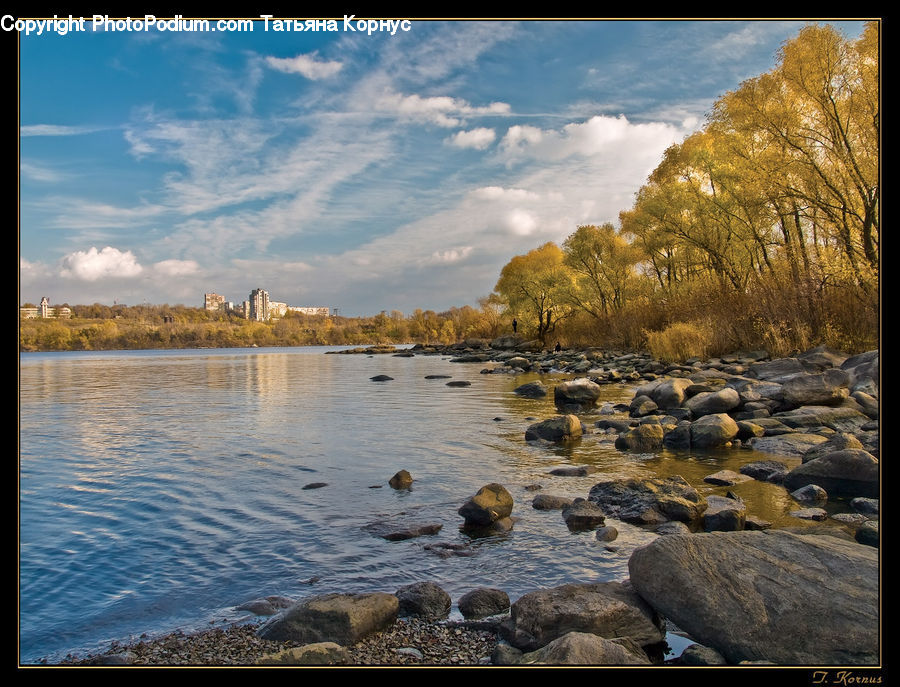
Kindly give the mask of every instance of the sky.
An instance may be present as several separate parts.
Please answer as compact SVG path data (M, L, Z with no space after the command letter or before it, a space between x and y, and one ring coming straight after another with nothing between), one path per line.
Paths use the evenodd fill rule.
M84 32L19 34L20 120L20 302L154 304L202 305L206 291L240 303L257 287L269 291L270 299L296 306L329 306L348 316L472 305L491 292L505 263L549 241L561 242L581 225L618 221L667 148L703 126L714 101L744 81L774 68L779 47L806 24L798 21L410 21L407 31L350 31L338 20L337 31L276 32L274 22L254 21L252 31L94 31L88 16ZM861 33L863 22L831 22L852 39Z

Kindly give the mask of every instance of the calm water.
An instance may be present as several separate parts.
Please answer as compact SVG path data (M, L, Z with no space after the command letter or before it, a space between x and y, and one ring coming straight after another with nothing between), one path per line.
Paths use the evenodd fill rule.
M110 642L180 628L187 631L248 618L232 607L257 597L278 594L294 597L333 591L391 591L415 581L435 580L455 599L478 585L500 587L514 600L529 590L571 582L625 579L630 552L656 536L639 528L608 519L621 533L611 552L590 533L570 534L558 511L534 511L527 485L542 484L545 493L584 498L600 475L578 478L549 476L551 468L576 464L596 465L604 475L682 475L705 494L727 491L701 482L707 474L771 456L735 449L701 453L626 454L615 449L609 436L591 435L570 446L550 448L525 444L524 432L531 419L554 416L553 400L520 399L511 390L538 375L480 375L481 364L455 364L439 357L323 355L325 348L25 354L20 357L20 662L106 648ZM515 500L516 527L509 534L473 540L458 531L458 507L482 485L495 481L506 485ZM781 525L803 525L787 513L797 507L780 487L752 481L732 488L747 501L751 512ZM438 536L389 543L364 528L373 522L444 524ZM469 545L471 556L442 558L423 547L438 542ZM408 469L416 480L410 491L390 490L386 481L399 469ZM605 386L606 401L628 401L634 387ZM446 387L447 379L424 379L435 373L473 382L465 388ZM370 376L387 373L395 381L375 383ZM302 490L311 482L326 482L324 489Z

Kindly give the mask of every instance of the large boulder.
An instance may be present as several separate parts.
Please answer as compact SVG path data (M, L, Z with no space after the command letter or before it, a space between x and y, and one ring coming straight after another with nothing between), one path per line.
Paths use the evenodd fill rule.
M849 374L841 369L830 369L820 374L813 374L799 375L784 382L783 389L785 402L794 406L824 405L829 406L839 404L850 395L847 386L849 382Z
M333 642L310 643L299 647L291 647L275 653L267 654L257 660L257 665L344 665L350 663L350 656L346 648Z
M825 442L826 438L820 435L803 433L791 433L773 436L754 437L748 441L751 449L761 452L793 457L802 456L812 448Z
M368 635L388 627L396 620L399 609L399 601L395 595L383 593L364 594L329 594L311 597L303 600L272 618L256 631L259 638L278 641L289 641L301 644L324 642L333 642L345 646L352 645Z
M581 531L595 528L603 525L605 521L605 515L600 507L593 502L580 498L575 498L573 503L562 508L562 516L568 528L572 531Z
M515 394L528 398L540 398L545 397L548 393L547 387L541 381L534 381L521 385L514 390Z
M658 424L641 424L619 435L615 441L615 447L621 450L625 450L645 453L657 451L663 448L664 428Z
M525 653L517 663L525 665L647 665L651 663L645 652L633 643L623 639L608 639L589 633L572 631L533 652Z
M706 499L708 507L703 516L704 529L708 532L719 531L739 531L745 529L746 513L746 506L743 501L710 494Z
M451 598L440 586L432 582L424 581L402 587L395 592L399 602L399 613L401 617L415 616L428 619L444 619L450 614Z
M458 510L458 514L465 518L465 528L477 528L486 527L510 515L513 507L513 500L509 492L501 485L497 483L491 483L483 487Z
M844 407L814 406L803 406L794 410L777 414L772 417L792 428L798 429L824 426L839 432L856 432L871 420L864 414L854 408Z
M706 502L694 488L679 475L665 478L630 478L609 480L595 484L589 492L589 500L598 504L609 517L636 524L657 524L671 520L690 523L699 521L706 507Z
M718 391L710 392L701 392L687 400L683 405L690 410L695 418L720 413L726 413L736 408L741 404L741 399L737 391L729 386Z
M561 442L579 438L582 434L582 425L577 416L569 414L552 418L530 425L527 429L525 435L526 442L541 439L553 442Z
M784 486L790 490L795 490L810 484L815 484L825 489L828 494L835 496L856 497L860 496L873 498L878 496L879 488L879 464L877 459L869 453L861 449L848 449L833 452L809 462L804 463L789 472L785 477Z
M808 350L796 357L809 365L810 363L820 369L839 368L849 358L846 354L831 348L823 344Z
M705 415L691 424L690 429L692 448L709 448L724 445L737 437L738 431L737 423L728 415L723 413Z
M465 619L479 619L506 613L510 610L510 600L508 594L502 590L493 588L477 588L463 595L458 601L458 608Z
M764 362L751 363L748 373L751 376L761 380L780 383L790 378L795 375L804 373L808 370L798 358L782 358Z
M629 637L640 646L651 646L664 640L664 621L626 584L616 582L586 584L569 584L554 588L534 591L524 595L512 605L510 622L502 628L506 638L513 646L526 651L533 651L570 632L586 632L607 638Z
M578 406L582 408L590 408L594 406L601 393L601 387L597 384L586 378L581 378L564 382L557 385L554 390L554 401L557 407L562 408L566 406Z
M877 389L879 378L879 354L878 350L875 350L852 356L846 360L841 365L841 369L847 371L850 377L849 384L850 388L854 390L863 386L870 387Z
M400 470L391 477L388 484L394 489L407 489L413 484L413 479L407 470Z
M665 536L635 551L629 561L630 580L636 591L654 608L702 644L715 648L733 665L745 661L766 661L780 665L876 665L879 661L878 551L831 536L799 535L780 530L762 532L743 532Z
M538 494L532 501L532 508L539 510L561 510L566 507L572 505L573 501L572 498L548 494Z
M649 395L659 408L667 410L680 407L684 402L686 398L685 390L693 384L692 380L685 378L669 378L657 385L650 391Z
M525 341L519 337L512 335L507 335L505 336L501 336L496 338L490 342L490 348L497 350L513 350L519 348Z
M863 445L853 434L841 432L837 432L827 438L825 442L820 443L805 451L802 458L802 462L806 463L826 455L833 452L849 449L864 449Z

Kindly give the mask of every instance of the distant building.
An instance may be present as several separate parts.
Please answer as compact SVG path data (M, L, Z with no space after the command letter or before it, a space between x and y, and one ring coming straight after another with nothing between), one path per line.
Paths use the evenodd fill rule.
M225 309L225 297L215 293L206 293L204 296L204 308L208 311L217 311Z
M257 288L250 293L249 300L249 319L259 321L266 321L269 317L269 295L267 291Z
M71 309L67 307L51 307L48 297L43 297L38 307L24 307L20 308L20 317L28 319L34 319L39 318L44 319L51 318L66 319L71 317Z
M270 318L282 318L286 314L288 307L286 303L281 302L269 301L268 309L268 313Z
M329 307L303 307L287 306L287 311L300 313L306 315L320 315L329 316L330 312Z

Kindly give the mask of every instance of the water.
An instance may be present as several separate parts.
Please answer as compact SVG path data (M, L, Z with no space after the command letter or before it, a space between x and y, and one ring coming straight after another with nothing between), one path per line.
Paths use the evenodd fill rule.
M327 347L27 354L20 357L20 661L24 663L105 649L111 641L180 629L190 631L251 618L233 607L251 599L279 593L294 598L333 591L395 591L399 586L422 580L436 581L455 599L478 585L504 588L514 600L529 590L567 583L626 579L629 553L657 535L610 519L620 532L612 552L591 533L569 533L558 511L534 511L527 485L542 484L544 493L583 498L600 475L641 476L680 474L706 495L727 490L702 483L704 475L770 456L734 449L700 453L626 454L615 449L609 436L589 435L569 447L526 445L523 432L532 421L556 414L551 400L522 399L511 390L538 375L480 375L481 364L455 364L437 356L322 355ZM511 533L474 540L459 531L458 506L487 482L504 483L516 502L512 516L520 518ZM798 507L781 487L753 481L733 487L754 513L779 525L803 526L787 512ZM392 543L374 535L366 525L442 523L439 535ZM582 478L549 476L549 469L575 464L595 465L601 472ZM441 557L424 547L437 542L468 545L470 556ZM399 469L409 469L415 481L410 491L392 491L386 482ZM628 401L632 386L604 387L605 401ZM447 387L447 379L424 379L434 373L472 382L468 388ZM394 381L375 383L369 377L387 373ZM328 483L321 489L301 489L314 481Z

